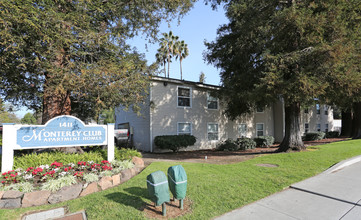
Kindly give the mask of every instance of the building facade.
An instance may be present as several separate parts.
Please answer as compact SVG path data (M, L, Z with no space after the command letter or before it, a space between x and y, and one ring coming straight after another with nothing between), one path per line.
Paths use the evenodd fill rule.
M224 108L217 98L212 97L211 92L220 88L217 86L181 80L158 77L152 77L148 99L142 107L141 114L137 115L131 111L126 111L120 107L116 109L116 128L128 123L132 127L133 137L133 143L137 149L150 152L157 151L154 141L155 136L167 135L188 134L194 135L197 139L195 145L187 148L186 150L208 149L215 148L218 143L229 138L234 139L241 137L252 137L267 135L274 136L277 142L282 141L284 134L284 112L283 103L280 101L263 109L255 109L254 113L245 115L240 117L236 120L230 120L223 114ZM332 109L327 107L327 116L325 107L321 105L314 109L309 109L307 113L302 113L303 132L317 131L318 127L323 131L326 129L332 130ZM319 109L320 113L313 113Z

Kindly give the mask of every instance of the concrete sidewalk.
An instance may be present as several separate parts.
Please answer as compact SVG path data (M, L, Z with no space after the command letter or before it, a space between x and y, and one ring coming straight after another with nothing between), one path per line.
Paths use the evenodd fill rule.
M248 205L232 211L214 219L217 220L247 219L256 220L275 219L279 220L288 219L328 219L337 219L348 220L361 219L361 155L345 161L343 161L318 175L298 183L291 185L288 189L265 198Z

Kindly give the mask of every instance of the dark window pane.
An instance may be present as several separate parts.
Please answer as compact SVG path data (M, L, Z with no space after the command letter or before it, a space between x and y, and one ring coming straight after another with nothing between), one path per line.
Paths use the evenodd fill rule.
M186 98L178 97L178 106L183 106L190 107L190 98Z
M182 88L178 88L178 96L189 97L190 97L190 89Z
M208 109L218 109L218 102L216 101L208 101Z

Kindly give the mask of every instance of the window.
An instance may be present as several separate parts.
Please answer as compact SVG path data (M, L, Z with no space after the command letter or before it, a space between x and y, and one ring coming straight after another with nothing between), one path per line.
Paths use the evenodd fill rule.
M317 131L320 132L321 130L321 124L317 124Z
M309 124L307 123L305 123L304 127L305 133L308 133L309 129Z
M178 107L191 107L191 89L186 87L178 87Z
M328 106L325 105L324 108L324 114L327 115L328 115Z
M258 113L263 113L264 111L264 107L261 107L257 106L256 111Z
M120 123L119 125L118 123L117 129L129 129L130 125L129 127L129 123Z
M212 97L210 93L208 93L207 96L207 103L208 109L213 109L217 110L218 108L218 99L216 97Z
M256 127L257 136L264 136L264 124L262 123L258 123L257 122Z
M177 134L180 135L191 135L192 133L192 128L191 123L187 122L178 122L177 129Z
M328 131L329 127L328 129L328 124L325 124L325 132L329 132Z
M316 113L319 114L320 114L320 105L318 104L316 104Z
M309 113L309 109L307 107L305 110L304 108L304 113L307 114Z
M216 123L208 123L207 127L207 131L208 139L209 141L218 140L218 124Z
M238 127L238 136L241 137L246 137L247 135L247 125L245 124L239 124Z

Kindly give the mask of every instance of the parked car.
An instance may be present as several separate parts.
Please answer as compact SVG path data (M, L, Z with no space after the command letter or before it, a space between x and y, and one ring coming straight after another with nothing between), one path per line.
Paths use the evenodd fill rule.
M114 141L116 146L121 147L129 147L131 146L132 134L133 133L131 128L129 125L129 123L123 123L117 125L114 131L115 140Z

